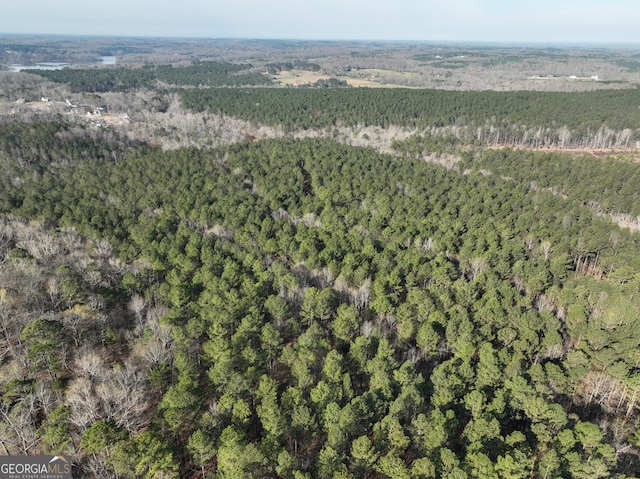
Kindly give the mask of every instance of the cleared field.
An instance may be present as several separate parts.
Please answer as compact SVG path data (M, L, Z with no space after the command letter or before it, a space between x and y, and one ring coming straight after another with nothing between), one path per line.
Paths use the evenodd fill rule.
M319 80L325 80L330 78L330 76L322 73L304 70L292 70L288 71L283 71L273 76L280 83L284 85L299 86L312 84ZM404 85L389 83L383 83L367 78L356 78L349 76L337 76L336 78L347 82L350 86L357 87L386 88L400 88L405 87ZM391 71L384 70L386 73ZM370 70L367 70L367 75ZM382 70L374 70L377 71L384 71Z
M378 81L365 79L361 78L356 78L344 76L340 76L339 79L347 81L350 86L357 87L385 88L419 88L421 87L410 86L399 84L385 82L383 83Z
M358 72L359 73L375 77L386 75L390 76L394 76L408 78L412 78L416 76L416 74L411 72L407 72L399 71L384 69L359 69Z
M363 69L352 70L349 75L354 81L361 82L368 82L367 86L374 86L392 88L402 87L403 88L414 88L421 85L421 75L415 72L397 71L386 69L367 68Z
M312 84L319 80L327 79L331 78L327 75L322 73L303 70L292 70L288 71L282 71L278 74L274 75L277 81L285 85L297 85Z

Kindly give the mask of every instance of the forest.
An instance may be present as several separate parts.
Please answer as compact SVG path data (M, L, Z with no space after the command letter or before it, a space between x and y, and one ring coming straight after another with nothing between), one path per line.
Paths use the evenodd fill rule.
M548 146L606 148L634 148L640 139L640 89L635 89L572 93L550 92L515 92L473 91L455 92L438 90L370 89L363 88L331 89L321 92L311 92L306 89L213 89L188 89L180 92L183 106L189 109L239 117L258 124L282 125L286 130L321 128L335 126L373 125L383 127L394 125L410 128L434 129L440 134L452 134L468 142L478 140L487 144L538 147Z
M169 149L135 136L141 125L100 126L63 114L2 114L0 122L0 270L0 455L63 454L72 461L74 477L119 478L265 478L622 479L638 477L640 469L640 258L637 145L640 140L640 94L637 88L580 92L516 92L351 88L329 81L320 88L283 88L253 80L270 78L247 64L199 61L186 65L75 69L14 75L57 93L63 82L71 98L158 98L175 124L188 117L201 129L242 125L240 139L209 146L177 143ZM382 136L385 131L405 131L382 149L373 137L343 138L344 129L366 127ZM251 132L269 127L279 135L259 137ZM610 149L604 156L587 154L586 148ZM276 70L294 61L286 57L270 67ZM133 123L161 118L150 114Z
M229 63L197 61L187 66L160 65L146 64L140 68L120 67L99 69L93 68L84 69L40 70L26 70L55 82L68 84L73 92L105 92L114 90L124 91L144 87L149 88L164 83L175 85L204 86L231 86L264 85L272 83L271 79L258 72L245 72L253 67L249 64L245 65Z

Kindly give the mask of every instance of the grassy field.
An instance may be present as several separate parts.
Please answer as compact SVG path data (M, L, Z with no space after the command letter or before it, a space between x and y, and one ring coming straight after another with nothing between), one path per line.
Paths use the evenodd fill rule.
M319 80L328 79L328 75L318 72L303 70L291 70L289 71L282 71L278 74L275 77L277 81L284 85L297 85L312 84Z
M297 86L312 84L319 80L327 79L331 76L322 73L304 70L292 70L288 71L282 71L274 76L275 80L284 85ZM337 76L336 78L346 81L350 86L357 87L386 88L397 88L404 87L403 85L388 83L382 83L371 78L383 72L393 73L387 70L366 70L368 78L356 78L348 76Z
M357 73L368 75L375 78L375 77L384 76L384 75L401 77L406 78L411 78L417 75L411 72L398 71L385 69L360 69Z

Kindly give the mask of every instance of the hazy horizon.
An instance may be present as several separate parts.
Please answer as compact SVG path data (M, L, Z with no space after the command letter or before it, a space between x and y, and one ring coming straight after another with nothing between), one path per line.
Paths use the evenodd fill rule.
M4 35L51 35L233 39L359 41L513 43L550 44L638 44L637 20L640 16L640 2L629 0L596 1L592 0L546 0L515 2L504 0L473 0L425 1L398 0L394 3L371 0L365 5L353 0L326 0L320 4L302 4L289 0L274 0L260 3L244 0L230 2L195 0L185 0L179 4L168 0L140 0L133 2L118 0L90 5L80 0L59 0L54 7L46 0L25 0L6 5L0 22L0 31Z
M56 38L139 39L143 40L148 39L195 41L199 40L208 41L219 41L292 42L361 43L432 45L455 45L513 47L573 47L577 48L584 47L615 47L622 48L626 47L635 48L640 47L640 40L634 41L539 41L532 40L528 41L512 40L432 40L428 39L420 40L364 38L360 39L338 38L291 38L235 37L219 37L168 35L128 35L124 34L116 35L103 34L39 33L26 32L22 33L0 31L0 37L19 37L32 38L45 37Z

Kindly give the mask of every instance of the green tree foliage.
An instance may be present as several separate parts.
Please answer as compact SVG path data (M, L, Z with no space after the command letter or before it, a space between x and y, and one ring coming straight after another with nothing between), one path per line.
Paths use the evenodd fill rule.
M255 395L261 403L256 407L258 416L265 431L275 437L278 437L284 433L286 426L285 420L280 409L277 398L277 384L274 380L264 374L260 379L259 388Z
M117 474L129 478L136 478L153 479L163 477L178 477L178 465L175 461L169 445L165 439L150 431L145 431L133 439L120 441L115 444L108 460L109 464Z
M246 443L242 436L231 425L223 430L220 439L220 446L217 456L217 468L218 476L222 478L243 478L249 476L260 475L261 468L266 464L266 460L255 445Z
M113 445L119 441L127 439L128 434L123 428L119 428L113 421L108 422L100 420L95 423L86 430L82 436L81 441L81 445L85 448L88 453L93 454L107 451Z
M216 452L214 440L205 432L201 429L197 429L190 437L187 446L188 449L191 454L196 465L200 467L203 477L205 474L206 466L215 455Z
M61 322L51 319L47 319L42 317L27 325L22 331L20 337L27 344L27 358L31 363L31 370L36 371L46 369L53 380L62 369L62 365L64 358L64 351L63 326Z
M13 238L26 223L1 230L0 340L7 346L3 366L23 375L13 381L0 379L0 445L27 452L77 446L83 467L100 465L121 477L175 477L182 473L226 477L602 477L635 474L634 463L623 454L629 444L637 444L639 336L636 266L637 237L594 213L584 199L547 190L555 183L544 175L567 158L549 154L538 168L525 151L477 152L465 174L407 156L390 156L325 140L260 140L213 150L160 151L130 146L117 162L72 152L69 165L40 159L13 166L15 178L2 180L1 220L18 215L47 224L66 249L95 243L95 255L45 270L33 242ZM113 331L114 342L97 334L75 349L71 313L90 310L94 331ZM516 161L522 156L527 171L478 174L474 167ZM11 129L27 142L61 130L33 123L33 131ZM341 101L370 102L365 93L336 93ZM5 140L4 160L21 142ZM293 99L314 93L331 96L336 92L291 92ZM419 103L431 97L429 91L409 96ZM404 92L379 95L403 101ZM241 91L219 93L225 102ZM20 290L41 291L27 300ZM630 177L637 167L624 164ZM544 188L526 184L535 178Z
M48 454L58 454L65 452L71 441L69 426L69 417L72 409L69 406L63 405L51 411L37 432L41 439L43 451Z
M28 70L30 73L37 74L55 82L69 84L72 90L76 92L93 92L126 91L142 88L154 87L159 82L166 84L182 86L232 86L265 85L272 83L271 79L257 72L244 72L250 69L252 65L244 65L203 61L197 61L188 66L158 65L146 65L142 68L117 67L97 69Z
M194 426L193 422L199 411L199 406L201 399L196 381L192 376L182 375L175 384L170 387L164 395L161 403L159 407L168 426L171 430L176 432L190 429Z
M188 109L221 113L242 118L252 122L284 126L287 130L317 128L338 125L370 125L384 127L395 125L410 127L445 129L444 138L435 140L429 135L414 138L404 143L396 143L396 149L412 153L429 148L433 151L445 151L458 143L461 135L465 143L479 141L494 144L525 144L531 146L554 144L565 146L582 146L593 143L597 147L608 147L614 144L630 146L637 137L635 132L640 126L640 114L635 107L640 90L632 89L568 93L548 92L525 92L462 91L388 89L212 89L187 89L181 92L182 103ZM455 127L457 134L453 134L444 127Z

